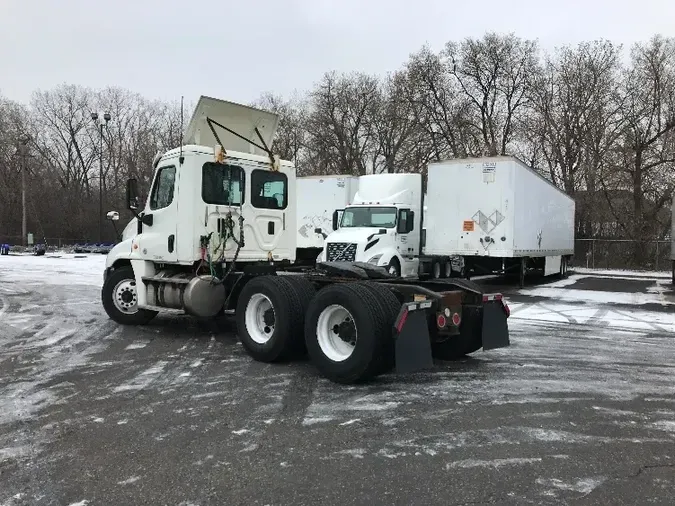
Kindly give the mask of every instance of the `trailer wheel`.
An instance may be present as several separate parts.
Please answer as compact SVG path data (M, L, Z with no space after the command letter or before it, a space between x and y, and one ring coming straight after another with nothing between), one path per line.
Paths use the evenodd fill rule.
M288 280L285 276L261 276L253 279L244 286L239 297L236 310L237 333L240 341L251 357L262 362L272 362L286 359L302 350L302 332L306 297L298 288L299 284Z
M350 283L346 284L329 285L320 290L310 304L305 323L305 339L309 357L322 375L335 382L348 384L367 380L379 374L384 339L392 339L391 326L393 322L387 322L373 292L362 284Z
M452 263L450 259L446 259L444 263L444 270L445 278L448 279L452 277Z
M139 308L137 302L138 301L135 278L132 266L128 265L116 269L106 278L101 291L102 304L106 312L111 319L116 322L125 325L143 325L149 323L158 313L154 311Z
M365 287L375 296L375 300L381 308L379 314L385 319L378 324L392 327L396 319L401 308L401 303L391 290L381 284L366 281L357 283ZM380 364L377 369L378 374L390 372L395 366L395 342L393 338L385 338L382 342L382 346Z
M433 261L433 265L432 270L434 279L440 279L441 277L441 261L436 259L434 260Z

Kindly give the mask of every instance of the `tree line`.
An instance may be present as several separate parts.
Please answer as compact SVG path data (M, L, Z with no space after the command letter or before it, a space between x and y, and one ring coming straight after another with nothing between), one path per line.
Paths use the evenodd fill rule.
M583 42L544 52L536 42L510 34L488 33L481 37L448 42L439 52L425 46L409 56L399 69L387 75L327 72L308 92L284 98L270 91L251 104L280 114L280 123L272 149L297 165L299 174L364 174L372 172L423 172L429 160L514 154L577 200L576 237L624 238L641 242L668 237L675 162L675 39L658 35L628 48L603 40ZM121 209L126 178L135 175L146 189L152 176L151 161L156 153L176 146L180 143L180 104L153 101L121 88L94 90L74 85L63 85L51 90L35 92L29 104L19 104L0 98L0 235L21 235L21 168L25 166L29 190L29 229L41 235L85 240L98 238L98 185L103 185L106 209ZM103 178L99 181L100 136L90 116L91 111L107 111L113 116L103 135ZM31 138L23 150L21 140L26 133ZM639 261L641 247L631 253Z

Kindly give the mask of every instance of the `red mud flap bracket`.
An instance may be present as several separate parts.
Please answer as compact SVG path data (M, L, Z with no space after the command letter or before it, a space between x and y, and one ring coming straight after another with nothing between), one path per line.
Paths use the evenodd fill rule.
M397 373L404 374L432 368L433 362L427 315L427 311L432 308L433 302L426 299L426 301L404 303L400 310L393 329L393 335L395 342L395 364Z

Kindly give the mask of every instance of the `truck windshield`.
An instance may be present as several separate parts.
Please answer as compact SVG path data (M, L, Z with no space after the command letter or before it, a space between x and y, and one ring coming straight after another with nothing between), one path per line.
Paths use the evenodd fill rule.
M343 227L361 227L384 228L393 228L396 223L396 208L392 207L347 207L343 213L340 226Z

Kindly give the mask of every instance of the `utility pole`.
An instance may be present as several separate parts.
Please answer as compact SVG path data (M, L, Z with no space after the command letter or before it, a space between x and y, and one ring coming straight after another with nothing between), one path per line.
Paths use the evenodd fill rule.
M96 125L100 135L99 140L99 242L102 242L103 238L103 185L104 181L103 174L103 135L104 125L106 128L112 116L106 112L103 115L103 121L99 121L99 116L97 112L91 112L91 118Z
M25 248L27 244L27 224L26 201L26 184L27 156L28 145L31 139L30 135L24 134L19 137L20 147L20 152L22 164L21 165L21 181L22 203L22 244Z

